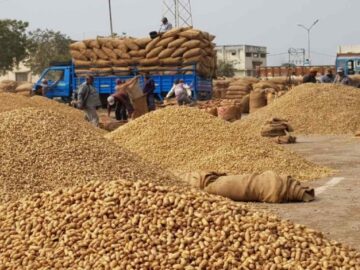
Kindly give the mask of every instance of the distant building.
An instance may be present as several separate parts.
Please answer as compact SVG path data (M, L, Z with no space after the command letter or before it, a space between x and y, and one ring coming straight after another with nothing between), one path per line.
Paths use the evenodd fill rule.
M34 82L40 77L36 75L33 75L30 69L23 64L25 63L20 63L19 66L14 68L14 70L8 72L4 75L0 75L0 81L5 80L13 80L19 82L25 82L23 81L30 82Z
M256 71L258 67L267 65L267 49L266 47L247 45L226 45L222 46L218 46L215 48L217 52L217 58L218 62L222 61L233 64L237 76L256 76Z

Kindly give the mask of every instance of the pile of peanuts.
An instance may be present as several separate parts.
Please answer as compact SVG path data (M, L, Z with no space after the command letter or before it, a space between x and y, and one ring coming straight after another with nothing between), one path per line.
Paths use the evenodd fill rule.
M360 269L360 254L336 242L327 240L322 234L303 226L280 220L275 216L255 211L247 206L236 204L222 198L197 191L175 187L162 187L140 181L134 182L120 180L111 182L92 182L82 186L34 195L28 199L0 206L0 269L168 269L300 269L344 269L355 270Z

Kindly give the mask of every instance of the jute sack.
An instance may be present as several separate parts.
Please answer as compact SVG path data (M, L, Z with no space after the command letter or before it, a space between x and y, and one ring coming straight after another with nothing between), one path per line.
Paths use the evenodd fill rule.
M255 89L263 89L272 88L276 90L276 91L280 90L278 86L274 83L270 81L261 81L259 82L254 84L253 87Z
M127 67L129 65L129 61L128 60L120 59L118 60L113 60L111 61L113 66L118 67Z
M205 56L206 54L206 52L200 48L193 48L195 49L191 49L185 52L183 55L184 58L189 58L199 56Z
M194 172L177 174L178 178L179 178L184 182L190 185L190 187L196 188L202 190L213 182L221 176L225 176L227 174L212 172L198 171L200 172Z
M281 136L277 137L273 139L274 142L278 144L292 144L296 143L297 138L288 134L289 135Z
M136 99L140 98L143 96L143 92L142 91L139 84L139 76L137 76L127 81L123 84L119 85L117 90L120 91L122 90L126 92L129 96L131 100L132 101Z
M122 56L125 52L126 54L126 51L119 49L114 49L113 52L120 58L122 58Z
M87 48L93 49L94 48L98 48L98 49L100 48L100 44L99 44L98 40L94 39L88 39L83 41Z
M212 57L216 55L216 54L215 50L211 47L206 47L208 48L204 48L205 51L207 55Z
M87 48L87 47L84 42L78 41L80 42L77 42L70 44L70 48L71 50L75 50L79 51L86 50Z
M286 131L288 132L292 132L294 131L293 127L289 124L288 120L281 118L276 117L272 117L272 118L265 122L265 124L274 124L274 125L278 124L282 124L285 128Z
M108 56L110 60L115 60L119 57L117 55L113 50L106 47L102 47L102 51Z
M235 121L241 118L241 114L238 107L236 106L230 105L232 106L222 106L217 108L217 113L218 117L226 121L231 121L229 122Z
M4 81L0 81L0 92L15 92L18 85L16 81L8 80L2 80Z
M113 49L113 39L111 38L98 38L98 41L101 47L106 47L110 49Z
M80 52L76 50L70 50L70 55L71 53L72 58L76 60L87 61L88 59L85 55Z
M169 43L170 43L175 40L175 37L169 37L167 38L162 38L156 45L156 47L167 47Z
M113 38L115 39L110 40L112 41L112 45L114 49L120 47L118 46L123 47L124 43L125 44L123 39Z
M103 60L97 60L93 62L95 67L100 68L106 68L111 66L112 64L112 62L111 61Z
M189 50L191 49L200 47L201 43L201 41L199 40L189 40L191 41L184 42L184 43L180 46L184 48L184 47L189 49Z
M127 53L121 53L121 54L120 58L123 59L130 60L132 57Z
M165 58L160 60L161 65L181 65L182 63L182 59L179 57L174 58L170 57L171 58Z
M133 41L142 49L145 49L146 47L152 40L151 38L140 38Z
M255 90L250 93L250 113L252 113L261 108L266 106L267 105L266 101L266 97L264 91L259 90Z
M157 47L155 48L148 53L147 52L146 58L152 58L156 57L163 51L163 47Z
M267 101L267 104L270 104L275 100L276 96L274 93L269 93L271 92L267 93L266 97Z
M129 62L129 65L139 65L142 60L144 60L144 58L134 57L131 58L126 60Z
M266 137L273 137L284 136L287 134L286 131L286 125L285 125L281 123L275 124L267 124L261 128L261 136Z
M105 53L103 50L95 48L93 48L94 53L96 54L98 58L104 60L108 60L109 58Z
M202 58L202 56L195 56L197 57L186 58L183 60L183 64L186 65L195 64L201 62Z
M270 170L261 174L242 175L228 176L224 176L220 177L203 189L209 193L225 197L235 201L250 202L282 203L291 202L301 202L314 200L315 197L314 190L301 186L300 182L293 179L289 176L280 176Z
M160 51L159 57L160 59L164 58L168 58L169 57L175 52L176 48L168 48L166 49L161 52Z
M201 31L195 30L193 29L189 29L191 30L187 30L179 33L179 36L184 37L190 39L197 39L202 37L202 35Z
M180 32L184 30L181 28L174 28L162 34L162 38L177 37Z
M247 95L243 97L241 101L242 114L243 113L248 114L249 112L249 99L250 101L249 95Z
M90 68L90 71L94 72L95 74L102 75L111 75L113 71L111 67L107 67L109 68Z
M131 50L136 51L140 49L138 45L136 44L135 40L128 38L126 39L124 39L125 44L127 47L128 48Z
M140 57L144 58L146 55L146 50L144 49L136 51L130 51L129 54L131 57Z
M90 61L74 60L73 63L74 61L74 66L77 68L81 67L82 68L90 68L92 64L92 62Z
M98 58L98 57L95 52L91 49L88 49L84 51L83 54L89 59L93 61L97 60Z
M156 38L152 40L152 41L148 43L145 49L147 53L148 53L154 49L159 41L160 41L160 37L156 37Z
M181 46L181 45L187 41L189 40L185 38L179 38L173 41L168 44L168 48L175 48L173 47L177 48Z
M173 53L171 56L172 57L179 57L183 56L183 54L189 49L185 47L186 48L177 48Z
M155 66L159 65L159 58L157 57L152 57L154 58L149 58L143 59L139 61L140 65L145 66Z
M16 87L15 91L16 93L25 92L30 93L28 92L32 91L33 84L31 83L25 82L27 83L23 83Z

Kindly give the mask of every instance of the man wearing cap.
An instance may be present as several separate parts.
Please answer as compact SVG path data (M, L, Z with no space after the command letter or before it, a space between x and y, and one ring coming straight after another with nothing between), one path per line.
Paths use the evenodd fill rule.
M169 31L173 28L171 23L169 23L167 18L165 17L163 17L161 23L162 21L162 25L160 27L159 34L161 34Z
M98 93L93 85L94 78L90 75L87 75L85 83L81 84L78 91L78 95L77 106L85 112L85 119L95 126L99 126L99 118L96 109L98 108L97 107L101 106L101 102Z
M107 100L108 104L107 108L108 110L108 116L110 117L111 112L111 108L115 105L115 112L116 120L120 121L123 120L127 121L129 117L131 118L134 111L134 109L130 101L130 99L128 95L125 90L121 88L121 84L124 83L120 80L115 81L117 85L115 88L115 93L109 96Z
M329 68L329 69L326 70L326 74L323 76L322 76L320 81L322 82L320 83L333 83L335 79L335 77L333 73L333 70Z
M305 75L303 79L303 83L317 83L316 77L317 75L317 70L313 68L311 69L310 70L309 74Z
M334 83L336 84L351 85L351 79L346 75L345 74L344 69L341 67L337 69L337 74L335 78Z

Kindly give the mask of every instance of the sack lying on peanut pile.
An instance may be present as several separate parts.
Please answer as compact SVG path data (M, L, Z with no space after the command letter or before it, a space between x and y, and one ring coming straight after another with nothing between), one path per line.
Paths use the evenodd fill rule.
M257 211L247 206L237 204L218 196L214 196L200 191L166 187L158 187L148 183L140 182L117 181L113 182L92 182L84 186L35 195L25 200L0 206L0 269L168 269L265 269L360 269L360 253L337 242L329 240L320 232L280 219L273 215Z
M267 137L274 138L273 141L279 144L287 144L296 143L296 137L290 135L289 133L294 131L292 127L289 124L287 120L278 118L272 118L266 122L262 128L261 132L261 136L263 137Z
M121 147L103 139L103 132L87 123L74 121L74 118L66 114L46 109L26 108L0 113L0 202L17 199L26 195L58 188L84 184L92 180L118 180L120 176L124 179L154 181L160 184L176 184L177 179L173 175L153 166L147 165L142 159Z
M300 180L316 179L329 174L330 170L307 161L296 154L261 137L258 131L257 136L249 135L246 129L239 129L235 123L229 123L208 114L196 108L172 106L145 115L131 122L108 134L105 137L133 151L138 154L149 162L156 161L166 168L182 171L214 170L234 174L240 174L256 172L260 173L269 169L281 174L289 174Z
M75 67L83 74L85 70L90 70L96 74L100 73L104 75L121 72L122 76L130 73L129 67L138 66L140 72L161 73L161 69L165 66L167 71L179 72L179 69L184 69L183 73L191 72L192 65L196 63L196 69L201 76L210 78L214 76L216 68L216 59L215 46L213 42L215 37L206 32L190 28L176 28L154 39L146 38L134 39L136 38L127 38L123 39L115 38L102 38L80 41L70 45L71 53L74 60Z
M14 93L16 92L17 84L18 86L17 82L10 80L2 80L4 81L0 81L0 92L9 92Z
M195 172L178 175L182 180L193 187L203 190L211 194L218 195L228 198L235 201L250 202L282 203L291 202L309 202L315 199L314 190L307 187L303 187L300 183L289 176L280 176L270 170L261 174L241 175L229 175L212 172Z
M347 86L327 84L304 84L294 88L281 97L277 99L266 107L252 114L245 119L236 123L240 130L246 129L249 133L255 136L259 134L264 123L271 117L278 117L289 121L298 134L340 135L345 134L353 135L356 131L360 130L360 112L359 108L360 100L360 93L359 89Z

